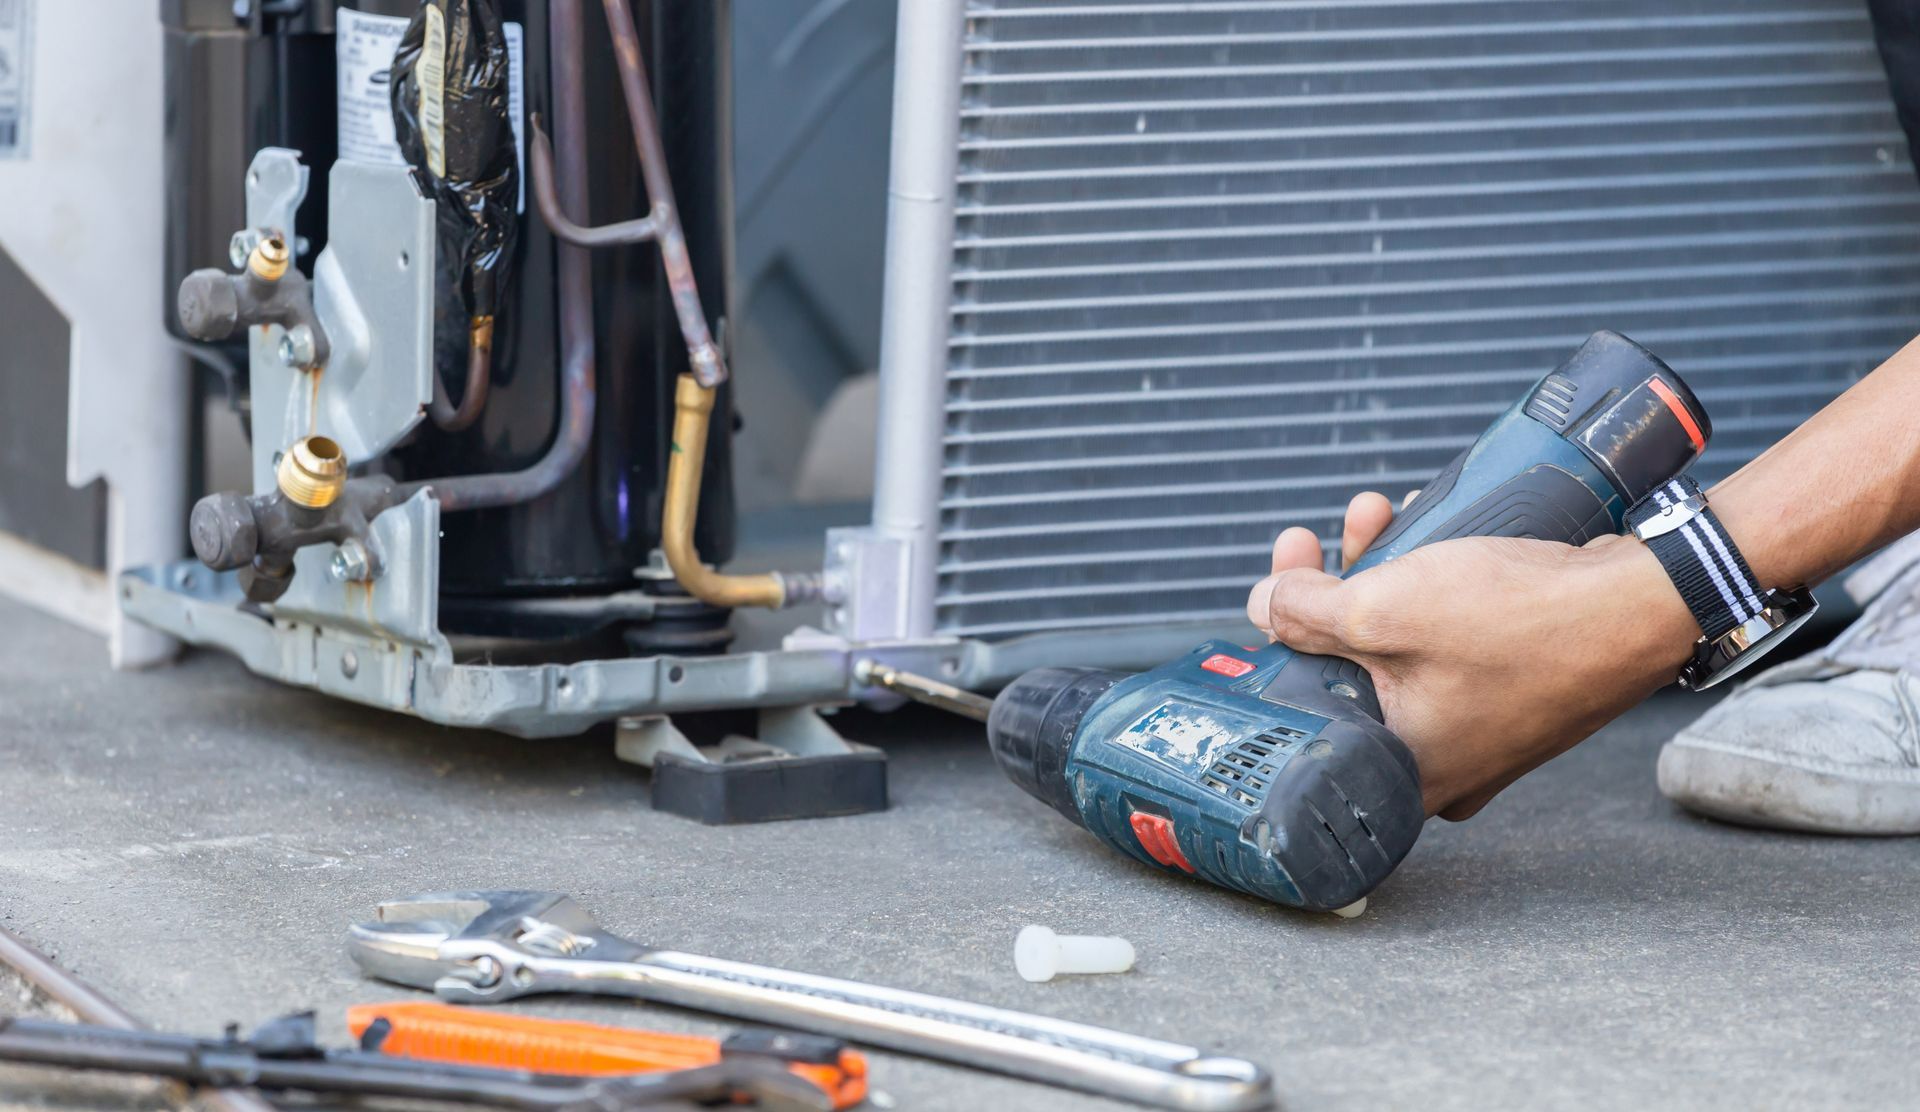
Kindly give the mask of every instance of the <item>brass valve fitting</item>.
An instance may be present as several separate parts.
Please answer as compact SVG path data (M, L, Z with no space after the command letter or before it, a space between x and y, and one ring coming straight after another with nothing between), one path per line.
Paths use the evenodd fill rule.
M290 257L286 241L279 236L267 236L255 245L248 258L248 268L257 277L268 282L277 282L287 271Z
M338 497L346 481L347 463L339 445L327 437L309 436L297 441L283 454L276 468L276 479L279 489L291 502L307 508L320 509L331 505Z

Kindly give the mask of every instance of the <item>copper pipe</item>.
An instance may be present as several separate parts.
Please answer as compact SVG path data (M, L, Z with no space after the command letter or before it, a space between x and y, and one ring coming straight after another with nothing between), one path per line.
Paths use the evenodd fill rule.
M729 377L727 366L710 333L676 206L640 43L627 0L603 0L620 76L622 90L651 207L650 217L679 326L688 351L691 373L677 378L675 415L662 518L661 549L678 583L695 597L714 606L779 608L820 596L821 582L819 575L728 575L714 571L699 556L694 537L715 388Z
M680 223L639 39L627 0L604 0L603 6L611 35L625 102L651 208L664 269L678 323L688 349L692 373L705 388L714 388L727 379L727 368L709 332L683 230Z
M653 240L658 232L651 216L599 226L582 226L568 218L555 193L552 148L537 114L531 122L532 137L529 156L536 207L544 222L555 237L577 246L589 248L635 244Z
M448 397L445 386L437 372L434 376L434 389L429 413L436 426L447 432L463 431L473 425L485 407L490 387L493 316L474 317L470 323L467 375L461 401L456 408Z
M690 374L678 376L676 383L676 406L664 501L661 537L662 550L678 583L699 600L721 607L755 606L779 609L789 602L787 585L779 574L725 575L712 570L701 559L693 542L714 393Z
M555 244L561 345L561 416L555 438L541 459L519 471L424 480L397 486L394 500L403 501L423 487L432 491L443 512L497 507L527 502L550 491L571 474L585 456L592 435L596 407L595 354L592 311L590 258L584 247ZM584 40L579 0L552 0L549 11L550 63L555 135L558 145L560 201L571 212L587 211L586 104L583 84Z

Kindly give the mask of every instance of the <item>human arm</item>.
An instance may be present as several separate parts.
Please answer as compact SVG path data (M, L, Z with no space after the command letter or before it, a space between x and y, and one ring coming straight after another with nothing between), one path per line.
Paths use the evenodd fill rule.
M1247 610L1254 623L1294 648L1355 659L1372 674L1386 721L1415 753L1428 812L1452 819L1468 817L1519 776L1566 750L1674 678L1701 632L1656 558L1636 539L1606 536L1583 547L1514 538L1467 538L1433 544L1343 581L1321 571L1319 542L1307 529L1289 529L1274 544L1273 573L1252 589ZM1715 513L1743 551L1762 588L1811 585L1920 524L1920 343L1911 343L1790 435L1709 492ZM1391 505L1380 495L1361 495L1349 510L1342 555L1350 562L1391 519Z

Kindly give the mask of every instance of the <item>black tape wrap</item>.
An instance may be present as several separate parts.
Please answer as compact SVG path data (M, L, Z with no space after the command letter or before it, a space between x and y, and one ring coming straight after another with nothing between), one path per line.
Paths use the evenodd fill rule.
M436 200L438 222L436 363L447 365L438 350L465 351L468 320L493 315L508 282L516 238L519 174L510 107L510 71L506 35L493 0L430 0L422 4L402 36L392 67L391 97L397 144Z

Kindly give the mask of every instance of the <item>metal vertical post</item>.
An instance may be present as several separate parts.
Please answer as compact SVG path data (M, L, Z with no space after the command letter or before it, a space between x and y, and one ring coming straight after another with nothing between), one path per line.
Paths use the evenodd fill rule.
M900 0L898 20L879 375L879 411L873 523L876 534L906 545L906 582L899 596L904 611L895 627L906 638L923 638L933 633L956 182L966 0Z

